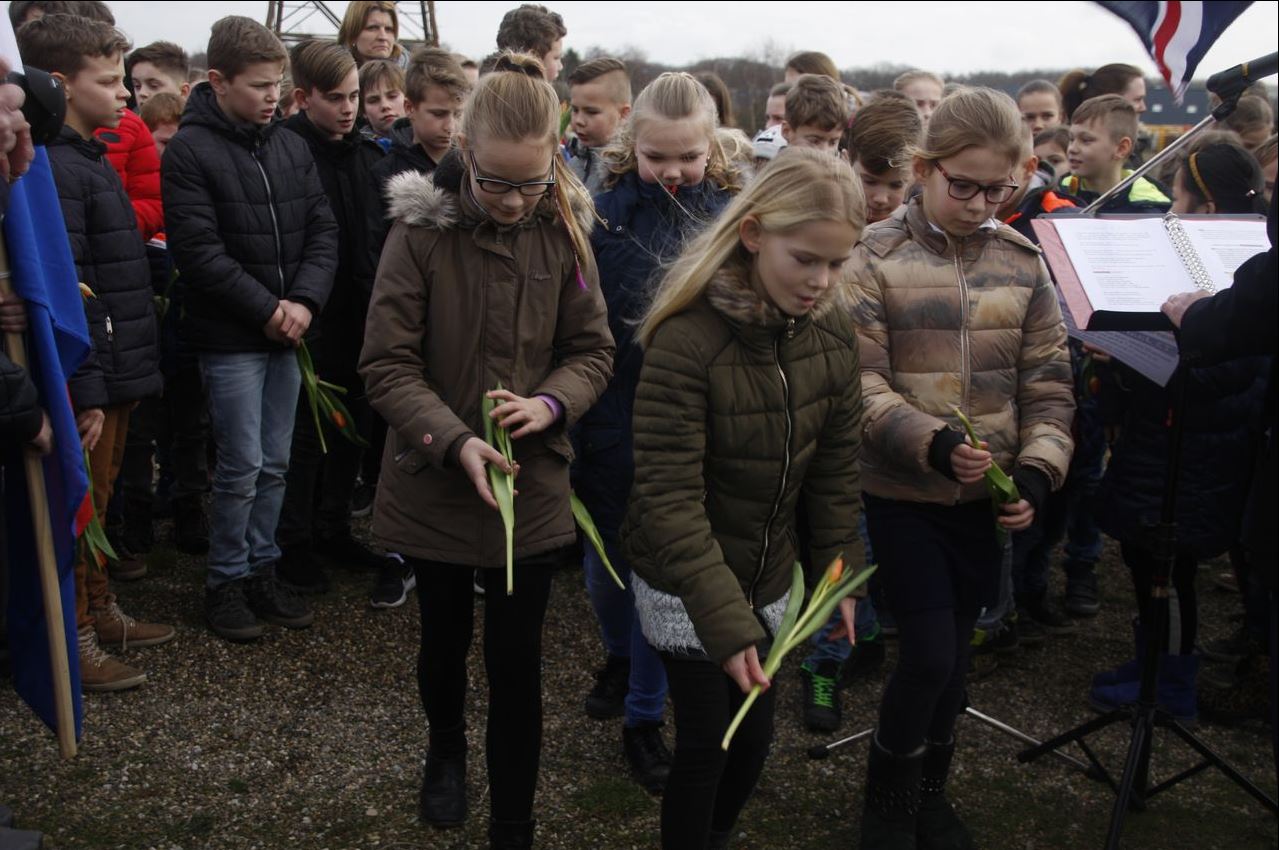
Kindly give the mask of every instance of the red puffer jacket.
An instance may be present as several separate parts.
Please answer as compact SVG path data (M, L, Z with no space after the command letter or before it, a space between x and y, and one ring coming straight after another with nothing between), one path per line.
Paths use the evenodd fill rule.
M141 118L131 111L126 110L119 126L113 129L101 128L95 134L107 147L107 157L121 179L132 203L143 240L148 241L163 230L164 220L160 180L160 161L152 134Z

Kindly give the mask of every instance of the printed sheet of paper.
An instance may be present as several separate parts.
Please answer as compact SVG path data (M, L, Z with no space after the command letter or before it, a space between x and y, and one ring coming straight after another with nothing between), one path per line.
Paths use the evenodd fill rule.
M1110 355L1162 387L1167 385L1179 363L1179 351L1176 339L1172 332L1147 331L1085 331L1078 328L1067 306L1062 301L1061 308L1068 335Z
M1094 311L1157 313L1161 305L1172 295L1195 288L1168 236L1161 218L1126 220L1079 218L1064 218L1053 222Z
M1270 246L1263 221L1185 219L1180 222L1218 290L1232 286L1234 272L1242 263L1259 253L1267 252Z

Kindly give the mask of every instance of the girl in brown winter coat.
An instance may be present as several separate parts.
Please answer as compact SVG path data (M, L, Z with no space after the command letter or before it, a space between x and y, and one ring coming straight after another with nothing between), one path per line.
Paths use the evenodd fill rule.
M983 476L996 463L1013 477L1022 498L1000 507L997 521L1004 534L1028 528L1042 499L1063 482L1071 458L1072 378L1058 302L1037 247L992 216L1015 193L1023 127L1014 101L990 89L965 89L944 99L929 120L923 147L914 154L914 173L923 190L919 198L867 229L853 256L853 319L858 328L864 400L862 473L868 531L899 632L900 658L883 696L876 738L871 747L861 845L866 850L905 848L971 848L971 839L942 794L954 749L953 724L963 701L969 639L980 608L996 603L1002 549ZM963 410L984 442L980 449L963 441L954 409Z
M423 821L439 827L460 826L465 819L465 735L466 659L472 631L472 573L479 566L487 592L484 656L489 687L486 753L491 802L490 838L495 849L532 846L532 811L541 741L541 629L554 568L576 536L569 504L569 426L594 403L610 378L613 344L588 242L591 200L557 155L558 100L535 58L507 54L477 86L465 108L458 145L430 176L410 172L391 179L387 189L395 223L385 244L370 307L360 367L370 402L391 426L374 508L373 532L389 549L402 553L414 569L423 622L417 678L431 733L419 808ZM482 398L498 401L491 417L513 437L517 484L513 595L504 588L505 533L487 477L489 463L510 472L502 455L483 440Z

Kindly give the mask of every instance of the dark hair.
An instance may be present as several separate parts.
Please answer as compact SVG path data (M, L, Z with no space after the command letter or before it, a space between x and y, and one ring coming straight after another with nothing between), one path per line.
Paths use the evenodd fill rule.
M694 77L708 90L715 104L719 126L729 128L736 127L731 92L722 78L713 72L699 72Z
M290 67L294 87L302 90L309 95L315 92L323 93L335 90L356 66L355 60L349 49L335 42L317 39L308 39L295 44L290 52Z
M879 175L896 169L909 168L911 164L911 152L922 143L923 123L920 113L912 99L897 91L890 90L876 93L869 102L855 113L842 139L850 164L860 161L863 168L872 174Z
M74 15L100 21L114 27L115 18L106 4L97 0L17 0L10 3L9 12L10 19L15 30L21 26L32 12L40 12L42 16L55 14Z
M127 57L126 66L129 70L140 61L153 65L159 70L178 80L179 86L187 81L190 70L189 58L185 51L177 44L166 41L157 41L135 50Z
M126 36L109 24L77 15L49 14L29 21L18 30L17 39L21 56L26 64L50 72L56 72L71 78L85 67L87 58L122 56L127 53L131 45Z
M811 74L829 77L837 81L840 80L839 72L833 60L826 54L816 51L802 51L792 55L787 59L785 69L795 69L800 75Z
M1079 69L1066 73L1058 83L1064 113L1063 123L1070 122L1076 109L1086 100L1104 95L1121 95L1133 80L1144 76L1140 69L1132 65L1121 63L1112 63L1100 67L1090 74Z
M405 71L394 60L385 59L369 60L359 67L359 81L362 96L366 92L380 85L385 85L392 90L397 90L403 93L405 88Z
M848 98L841 83L825 75L805 74L796 79L791 90L786 97L785 120L793 131L798 131L801 126L812 125L826 131L846 127L850 113Z
M571 87L600 81L612 102L620 106L630 104L633 99L629 73L624 62L613 57L599 57L584 62L577 66L567 79L567 85Z
M1063 150L1068 150L1071 138L1069 128L1059 125L1058 126L1046 128L1034 136L1032 144L1036 147L1051 144L1059 147Z
M207 50L207 60L210 71L217 70L229 81L251 65L264 62L276 62L287 65L288 55L282 43L272 32L259 22L243 16L226 16L213 24Z
M421 103L426 97L428 88L434 86L444 89L457 101L463 101L471 90L471 86L454 54L437 47L421 47L411 54L408 68L404 76L404 94L406 99L413 104Z
M524 4L505 13L499 27L496 39L498 51L530 52L540 57L549 52L555 41L563 39L567 34L562 17L541 5Z
M793 83L787 82L781 82L772 86L769 92L769 98L779 96L785 97L790 91L793 86Z
M139 113L142 120L153 133L158 127L167 124L179 124L184 108L184 104L182 98L170 92L160 92L150 97L142 106Z
M1020 101L1026 95L1042 93L1052 95L1055 99L1060 110L1063 106L1061 91L1058 86L1045 79L1034 79L1024 84L1017 92L1015 98L1020 108Z
M1182 164L1183 173L1182 186L1201 204L1211 201L1219 214L1266 214L1266 205L1263 197L1264 181L1261 168L1254 157L1241 146L1231 143L1219 143L1207 146L1187 156Z

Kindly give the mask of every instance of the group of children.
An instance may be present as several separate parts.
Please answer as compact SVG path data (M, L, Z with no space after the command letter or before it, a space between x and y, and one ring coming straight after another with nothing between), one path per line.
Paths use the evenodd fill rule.
M146 571L156 436L171 433L178 545L207 555L206 620L221 638L253 641L271 624L304 629L313 619L304 595L328 589L320 559L378 569L372 604L395 608L415 589L423 615L416 676L430 731L418 806L423 822L446 829L467 819L467 667L476 589L483 590L491 847L531 848L541 741L541 633L554 572L578 551L571 492L590 510L622 587L589 547L583 571L608 657L584 703L591 718L622 718L622 752L637 782L662 797L662 847L724 849L767 761L776 699L763 665L788 603L794 562L815 574L840 555L854 572L877 563L874 594L839 606L801 666L805 724L818 731L839 726L839 690L882 666L888 629L900 640L869 755L861 837L863 848L972 847L945 794L971 653L1070 624L1047 595L1052 552L1067 535L1067 609L1078 617L1096 613L1100 537L1090 511L1099 498L1143 600L1153 556L1127 534L1160 484L1145 458L1158 450L1161 392L1068 339L1030 220L1089 202L1120 183L1138 142L1145 81L1119 66L1024 86L1016 98L912 70L885 91L864 94L843 83L829 56L797 53L767 100L770 126L752 142L724 123L732 105L692 74L664 73L634 96L625 63L602 56L568 74L571 141L563 143L557 78L566 28L557 13L529 4L508 12L482 69L438 48L402 51L393 2L351 3L338 42L303 41L288 52L262 24L232 16L213 25L204 79L193 86L183 51L163 42L132 51L102 5L20 4L23 60L58 75L67 93L67 125L49 149L96 350L70 387L101 515L123 475L125 543L121 567L76 566L81 680L86 690L131 688L146 677L101 647L165 643L174 629L129 618L106 580ZM1262 166L1229 138L1196 148L1166 187L1144 178L1107 204L1107 211L1237 212L1261 208ZM1242 460L1259 418L1261 363L1233 360L1196 379L1218 449ZM1194 657L1193 564L1232 543L1225 473L1196 485L1222 501L1176 575L1183 631L1164 652ZM324 452L298 360L342 391L366 450L331 433ZM1102 481L1103 423L1094 375L1105 368L1123 391L1123 433ZM513 592L492 468L514 477ZM1099 679L1091 697L1102 708L1133 700L1134 671L1122 668ZM982 477L995 464L1010 474L1021 497L993 512ZM1183 692L1190 662L1167 662L1160 698L1183 710ZM755 686L764 690L725 751L719 744L729 721ZM370 552L350 531L365 502L383 555ZM202 506L208 439L216 447L207 530ZM510 433L513 460L483 438L490 426ZM956 409L971 419L983 443L965 440ZM675 728L673 753L663 733L668 698ZM127 109L126 64L142 119Z

